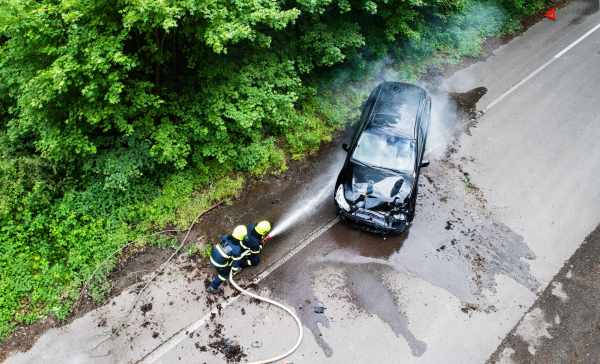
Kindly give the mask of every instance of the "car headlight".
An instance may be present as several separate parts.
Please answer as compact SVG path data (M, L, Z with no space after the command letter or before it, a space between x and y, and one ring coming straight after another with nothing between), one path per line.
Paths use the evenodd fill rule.
M335 196L336 201L340 207L347 211L350 211L350 206L345 198L344 193L344 189L343 184L340 184L336 192L336 198Z
M394 221L405 221L406 219L406 215L404 214L396 214L394 216L393 214L393 218L396 220Z

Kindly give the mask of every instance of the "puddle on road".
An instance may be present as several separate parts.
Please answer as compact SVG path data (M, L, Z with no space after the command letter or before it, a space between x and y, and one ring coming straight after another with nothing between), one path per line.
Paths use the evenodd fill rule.
M355 256L357 253L359 256L380 259L386 259L400 250L410 234L410 229L407 229L403 232L397 235L391 236L385 236L352 228L341 222L331 227L330 231L332 236L340 238L335 240L339 245L335 248L340 248L351 250Z
M427 349L427 344L419 340L412 334L408 328L408 317L399 311L393 296L382 282L381 275L381 271L386 267L376 264L365 264L353 267L349 267L346 271L347 287L351 290L353 302L364 309L367 314L374 314L389 325L398 338L402 336L407 342L411 350L412 355L418 357L422 356Z
M428 241L426 254L441 262L458 262L457 266L469 267L470 277L476 286L475 294L480 295L485 288L495 292L495 274L505 274L534 293L541 285L530 272L528 261L536 258L524 241L523 237L516 233L506 226L492 219L482 211L472 207L456 195L446 180L433 169L425 174L429 176L420 181L422 194L418 211L419 216L415 220L413 230L423 230L423 236L418 239ZM410 258L411 251L406 251L405 255L399 253L389 260L401 264ZM423 277L428 275L416 266L409 266L409 271L420 272ZM440 286L439 281L431 278L432 283Z
M315 255L314 248L321 251L325 254L329 251L335 251L336 245L323 240L322 246L304 250L300 253L286 265L276 271L260 284L269 288L276 300L285 302L294 308L303 325L311 331L315 340L328 358L335 352L322 336L321 326L330 329L330 323L327 314L341 315L340 308L331 307L322 315L314 313L313 308L323 306L314 290L313 286L330 286L332 277L326 273L331 262L324 261ZM382 275L389 267L378 263L356 264L341 263L334 266L343 276L342 286L329 290L329 296L352 304L357 310L362 311L369 315L375 315L390 326L396 337L402 337L410 347L412 355L418 357L423 355L427 349L427 344L419 340L411 332L408 327L408 317L397 308L400 303L396 301L393 294L383 282ZM327 235L336 235L331 230ZM334 226L343 226L341 223Z
M294 259L290 259L286 265L276 271L264 280L261 284L269 288L277 301L284 302L294 308L296 313L303 325L311 331L315 340L327 357L333 356L333 350L327 342L323 339L321 330L319 325L328 329L330 328L330 323L328 317L324 315L315 313L312 308L323 306L314 293L312 285L313 279L311 272L315 270L316 266L309 265L310 258L305 256L301 256ZM325 311L325 315L329 312Z
M394 290L385 283L382 276L391 270L417 276L434 285L444 289L460 300L464 314L475 310L490 312L496 310L485 296L485 291L495 291L497 274L507 275L534 293L541 285L531 274L527 261L536 258L519 235L500 223L493 220L483 212L466 204L463 199L457 196L447 182L431 168L420 182L420 202L413 225L403 233L395 236L384 236L365 232L349 227L341 222L335 225L320 239L266 279L263 284L271 289L275 297L286 302L294 307L304 325L310 329L316 341L328 357L333 354L333 350L323 338L320 325L329 329L329 320L322 315L313 314L312 307L321 305L314 292L313 285L322 285L328 278L317 273L327 267L341 268L345 281L344 286L329 293L330 297L349 302L368 315L375 315L390 326L397 337L402 337L410 347L413 356L421 356L427 351L427 344L415 337L409 329L408 316L402 311L402 302L396 302ZM306 299L312 303L307 308ZM349 291L349 295L340 292Z

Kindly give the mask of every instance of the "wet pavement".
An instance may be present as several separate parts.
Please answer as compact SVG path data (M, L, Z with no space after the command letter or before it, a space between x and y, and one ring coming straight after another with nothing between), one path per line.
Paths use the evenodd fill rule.
M300 348L285 360L296 363L363 363L367 362L484 363L502 343L492 360L517 360L528 360L529 345L542 351L547 339L561 336L552 325L553 310L536 302L539 295L575 298L564 267L550 287L549 283L600 219L600 187L589 174L599 172L598 110L586 100L598 92L597 57L590 63L588 53L600 39L597 35L574 49L568 64L556 63L556 72L590 81L585 88L564 82L561 87L568 92L569 112L578 112L578 127L567 133L562 127L569 116L546 107L550 104L559 105L566 97L548 82L532 79L533 87L507 100L476 120L442 93L434 93L432 128L428 144L430 166L421 172L415 221L402 233L395 236L376 235L355 229L334 218L333 185L346 155L340 146L350 138L351 129L304 162L293 166L284 176L266 178L247 191L243 199L206 217L193 231L189 240L196 243L215 243L236 225L267 219L274 225L273 238L264 246L259 267L246 268L235 280L247 284L255 280L252 290L290 306L301 319L306 333ZM145 294L119 336L91 350L108 337L135 297L135 285L108 304L65 327L48 331L30 351L10 357L6 363L148 363L252 361L275 356L293 347L298 334L293 319L275 307L236 294L228 284L218 296L208 296L203 291L213 272L180 256ZM452 88L453 78L447 86L458 103L470 107L504 91L504 80L479 82L466 89ZM571 39L600 20L586 16L563 36ZM590 155L585 168L572 161L582 159L576 149L565 152L564 143L583 146ZM478 79L479 66L462 71L452 77ZM513 62L509 51L487 66ZM577 2L564 15L577 19L581 6ZM573 278L596 274L590 265L586 273L572 270ZM565 353L576 345L568 339L561 344ZM579 184L585 192L565 193ZM570 316L557 312L562 326ZM558 129L563 143L552 142ZM577 355L590 353L579 344ZM315 307L326 307L324 314L313 312ZM527 329L522 322L530 322L536 330ZM260 348L250 346L255 341L263 342ZM586 67L573 67L583 59ZM587 290L581 279L578 290ZM463 180L468 174L471 185ZM536 35L540 27L530 29ZM539 62L545 62L543 50Z
M426 172L420 182L420 192L417 216L408 230L396 236L384 236L356 230L340 222L319 237L319 242L308 247L291 262L277 270L264 281L264 285L278 298L297 308L308 297L318 306L311 283L315 277L310 273L330 264L343 271L350 290L350 300L357 308L378 316L392 327L397 336L402 335L408 342L414 356L419 356L425 352L426 344L415 339L407 328L407 318L398 312L394 300L381 281L381 277L389 271L401 272L406 275L415 275L435 286L444 289L459 300L464 313L475 311L491 312L496 308L483 294L484 290L494 292L496 285L495 276L501 274L510 277L527 289L535 293L541 284L530 274L527 261L535 258L520 236L502 224L491 219L483 213L469 206L455 194L434 167ZM331 349L321 338L317 323L328 327L327 320L319 316L316 321L309 321L305 311L297 311L327 354L331 355Z
M421 357L427 350L427 343L415 336L409 328L409 319L402 308L409 297L403 297L402 291L385 281L388 276L418 277L431 285L448 293L456 304L456 310L467 317L476 312L490 313L497 309L483 292L495 292L497 274L509 276L531 292L536 292L541 284L529 272L528 260L535 259L521 236L482 212L468 205L452 191L439 167L431 167L420 181L420 192L417 216L410 228L397 236L383 236L354 229L339 221L290 261L267 277L262 284L275 299L286 302L294 308L306 327L312 332L314 339L327 357L334 356L334 351L323 335L324 330L330 329L330 321L326 316L312 314L311 306L323 306L314 288L329 280L328 270L334 269L336 277L344 283L326 291L328 297L336 297L334 307L347 307L378 318L389 327L397 338L404 341L413 357ZM327 312L335 316L340 315L340 310L336 308Z

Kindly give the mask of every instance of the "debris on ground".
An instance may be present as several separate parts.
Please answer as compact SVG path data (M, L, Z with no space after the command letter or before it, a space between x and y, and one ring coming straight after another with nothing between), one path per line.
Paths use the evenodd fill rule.
M152 303L148 303L141 306L140 309L143 315L145 315L147 312L152 310L153 306L153 304Z
M251 347L256 348L260 348L262 346L262 342L260 341L256 341L252 343L251 346Z
M226 360L232 360L236 362L240 362L243 357L246 357L241 346L236 342L227 338L221 338L218 340L210 343L209 346L225 355Z
M449 93L449 96L456 101L458 107L469 111L470 117L475 118L476 103L488 92L487 88L483 87L478 87L470 90L470 91L463 93Z
M224 326L221 324L216 324L213 332L208 337L216 339L216 340L209 343L208 346L214 350L213 354L219 352L225 355L225 359L229 362L231 361L236 362L240 362L243 357L247 355L243 353L243 349L238 342L227 338L223 338L223 330ZM201 346L200 350L203 351Z
M461 308L461 311L464 313L468 313L471 311L478 311L479 309L479 305L475 304L467 303Z
M195 345L196 349L197 349L203 352L206 352L207 350L206 346L201 345L199 342L196 342Z

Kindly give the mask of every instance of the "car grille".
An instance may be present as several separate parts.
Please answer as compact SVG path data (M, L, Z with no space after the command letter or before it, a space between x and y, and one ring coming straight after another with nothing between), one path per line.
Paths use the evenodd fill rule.
M338 216L347 223L357 228L368 231L378 233L395 233L402 232L406 226L406 221L395 221L392 223L387 222L384 213L359 208L353 213L344 210L339 208L336 209Z
M377 212L364 209L358 209L360 210L356 211L355 216L359 218L371 221L380 225L387 226L385 216L382 214Z

